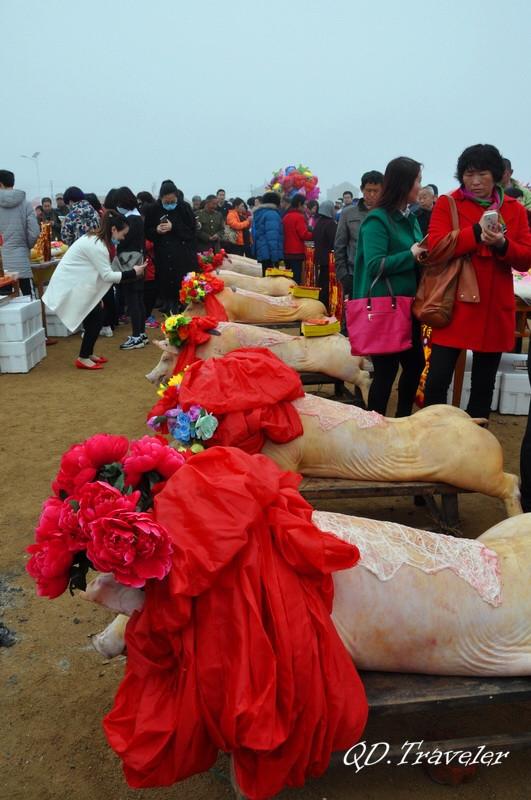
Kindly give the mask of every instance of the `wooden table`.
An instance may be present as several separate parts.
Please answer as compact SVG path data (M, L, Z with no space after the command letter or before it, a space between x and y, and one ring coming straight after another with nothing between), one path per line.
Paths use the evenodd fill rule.
M300 485L299 490L306 499L313 504L323 500L354 500L358 498L375 497L396 497L401 496L424 497L428 508L442 532L459 535L458 494L470 492L444 483L416 482L382 482L360 481L337 478L322 478L304 477ZM437 503L436 496L440 496L440 504Z
M9 299L14 297L18 297L20 293L20 289L19 278L12 277L8 275L4 275L3 277L0 277L0 289L10 287L12 287L12 290L9 295L2 295Z

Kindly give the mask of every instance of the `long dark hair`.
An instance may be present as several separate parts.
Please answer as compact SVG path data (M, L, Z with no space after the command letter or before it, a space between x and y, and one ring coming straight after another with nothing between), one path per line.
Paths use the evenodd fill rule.
M422 164L416 160L406 157L399 157L390 161L385 169L382 194L377 206L389 212L395 211L403 206L421 170Z
M89 232L88 236L94 236L108 247L110 247L112 243L112 227L115 227L119 232L128 226L127 219L116 211L112 209L107 209L101 219L99 228Z

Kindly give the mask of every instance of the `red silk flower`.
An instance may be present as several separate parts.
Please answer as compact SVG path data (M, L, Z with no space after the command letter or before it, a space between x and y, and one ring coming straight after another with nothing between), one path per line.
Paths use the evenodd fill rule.
M118 510L110 516L97 519L91 524L91 539L87 548L87 555L95 569L105 572L112 572L118 582L138 588L145 585L146 580L154 578L161 580L168 574L171 566L172 545L166 532L153 518L152 514Z

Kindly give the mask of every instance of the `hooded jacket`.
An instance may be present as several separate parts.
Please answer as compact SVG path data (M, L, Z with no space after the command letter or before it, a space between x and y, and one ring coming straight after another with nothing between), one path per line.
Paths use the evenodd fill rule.
M334 249L334 243L336 234L337 224L335 220L334 206L331 201L325 201L320 204L319 211L313 233L315 248L315 263L321 267L328 268L328 261L330 252Z
M283 228L279 208L273 203L266 203L259 206L253 214L252 232L255 256L258 261L268 261L277 262L283 259Z
M36 242L40 233L40 227L31 204L26 199L25 192L17 189L0 189L0 233L3 239L2 253L3 265L6 270L19 272L19 278L31 278L32 274L29 252Z

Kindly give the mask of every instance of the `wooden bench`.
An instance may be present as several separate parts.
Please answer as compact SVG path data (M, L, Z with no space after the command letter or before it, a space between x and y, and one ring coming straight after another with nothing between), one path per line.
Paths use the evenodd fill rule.
M469 491L448 484L424 482L382 482L360 481L337 478L319 478L305 477L301 483L299 490L306 499L314 504L322 500L349 500L370 497L396 497L403 496L424 497L428 508L442 532L459 534L458 494ZM436 499L436 495L440 495L440 505Z
M531 700L531 677L504 677L496 678L456 677L374 672L361 672L361 677L366 690L369 707L369 721L376 717L410 714L419 712L430 717L435 716L434 727L438 713L466 707L489 706L496 704L523 703ZM422 751L432 751L436 748L445 751L474 750L482 745L491 750L507 749L514 750L531 747L531 725L527 724L527 731L520 733L487 734L483 736L422 742ZM386 757L394 763L404 754L403 743L392 744ZM333 758L334 765L342 763L343 754L336 753ZM407 739L411 742L414 737L408 735Z
M300 334L300 321L288 321L286 322L272 323L268 322L260 323L252 322L254 323L243 323L246 324L251 324L258 327L262 327L276 330L289 329L297 329Z

